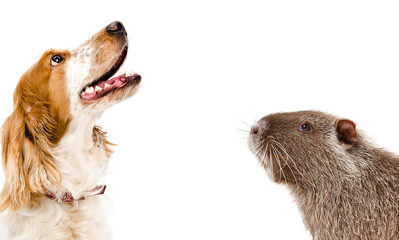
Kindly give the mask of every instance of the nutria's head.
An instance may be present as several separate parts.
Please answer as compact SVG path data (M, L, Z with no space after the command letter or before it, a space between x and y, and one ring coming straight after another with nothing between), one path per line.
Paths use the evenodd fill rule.
M322 179L330 177L337 172L353 171L353 167L345 152L357 143L357 137L356 126L352 121L345 119L340 119L324 113L315 111L299 111L301 112L282 113L272 114L264 117L254 124L251 129L248 142L251 150L256 156L272 180L278 183L285 183L289 185L293 185L307 183L312 180Z

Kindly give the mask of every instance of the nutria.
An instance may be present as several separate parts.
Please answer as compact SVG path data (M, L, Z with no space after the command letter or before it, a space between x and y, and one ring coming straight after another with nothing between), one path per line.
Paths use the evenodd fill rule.
M385 240L399 239L399 156L376 146L368 140L363 133L358 131L354 122L317 111L302 111L298 112L272 114L263 118L252 126L249 138L249 146L267 172L272 181L281 184L286 185L297 203L303 219L304 224L311 234L314 240L350 240L361 239Z

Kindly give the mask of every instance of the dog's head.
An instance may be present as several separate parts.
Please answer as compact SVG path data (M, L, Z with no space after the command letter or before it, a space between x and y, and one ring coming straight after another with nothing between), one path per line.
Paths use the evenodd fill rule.
M111 78L116 73L123 63L126 57L128 48L127 34L125 29L120 22L114 22L88 40L76 49L71 51L64 59L63 53L52 56L54 64L53 68L62 67L63 60L65 61L66 75L67 82L66 86L70 95L71 100L71 104L79 110L88 109L88 112L97 111L102 111L111 105L134 94L141 79L141 77L135 73L127 73Z
M14 93L14 111L6 120L2 128L2 149L3 165L6 174L5 183L0 196L0 211L9 208L15 210L20 208L40 197L50 186L59 185L62 180L50 150L56 146L67 130L72 119L85 115L94 119L110 106L134 94L141 79L139 75L130 73L112 77L122 65L126 57L128 48L128 42L126 30L120 22L113 22L77 48L72 50L49 50L44 53L38 62L31 67L21 78Z

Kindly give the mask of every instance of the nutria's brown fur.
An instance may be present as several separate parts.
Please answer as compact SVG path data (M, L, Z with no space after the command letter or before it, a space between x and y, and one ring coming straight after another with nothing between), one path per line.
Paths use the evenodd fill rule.
M287 185L297 203L302 214L304 223L311 233L314 240L388 240L399 239L399 156L377 147L366 139L363 134L358 132L353 122L320 112L312 111L302 111L290 113L279 113L266 116L259 121L252 127L249 139L249 145L251 150L259 159L273 181L279 183Z

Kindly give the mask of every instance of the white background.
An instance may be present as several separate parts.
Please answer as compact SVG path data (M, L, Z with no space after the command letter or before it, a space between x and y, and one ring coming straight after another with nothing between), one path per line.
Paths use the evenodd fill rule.
M190 1L105 1L29 1L5 1L0 6L0 82L0 123L12 112L12 94L19 78L48 48L73 48L114 20L123 21L130 39L130 51L122 70L132 68L143 76L141 89L137 95L107 111L98 123L109 133L110 140L118 145L112 159L106 181L108 186L107 193L113 202L111 223L115 239L138 239L142 240L169 239L177 240L198 239L216 240L225 239L312 239L304 227L297 209L285 188L271 183L246 146L246 131L255 119L272 112L311 109L321 110L352 119L380 145L398 152L397 140L399 116L397 108L398 96L397 82L399 77L399 6L397 1L325 1L267 0L225 1L214 0ZM0 185L4 180L4 174L0 173Z

